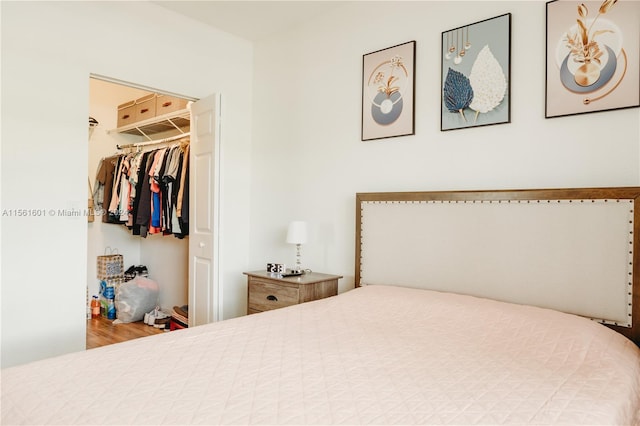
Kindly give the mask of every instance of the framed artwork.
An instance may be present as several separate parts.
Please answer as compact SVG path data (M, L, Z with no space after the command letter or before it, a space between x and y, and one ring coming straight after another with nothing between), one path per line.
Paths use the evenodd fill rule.
M405 43L363 55L362 98L362 141L366 141L414 134L415 104L415 40Z
M511 13L498 16L443 32L441 36L441 131L506 123L510 123L510 77Z
M576 1L555 0L546 3L546 54L545 117L549 118L602 111L613 110L640 106L640 2L633 0Z

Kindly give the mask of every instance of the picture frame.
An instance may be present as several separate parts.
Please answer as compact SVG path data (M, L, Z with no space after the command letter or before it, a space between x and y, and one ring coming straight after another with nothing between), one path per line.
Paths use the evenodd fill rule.
M637 107L640 105L640 1L611 0L579 1L554 0L546 2L545 101L545 118L551 118Z
M484 126L511 123L511 90L510 86L511 54L511 13L501 15L442 32L441 41L441 131L445 131Z
M415 63L416 41L411 41L363 55L362 88L362 114L361 141L367 141L415 134Z

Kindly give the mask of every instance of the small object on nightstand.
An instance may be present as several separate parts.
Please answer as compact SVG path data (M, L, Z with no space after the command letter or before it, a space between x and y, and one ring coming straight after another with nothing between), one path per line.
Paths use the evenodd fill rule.
M306 272L303 270L299 270L287 269L287 270L279 275L282 277L299 276L304 274Z
M248 314L256 313L311 301L337 295L338 289L338 280L343 276L311 272L293 276L282 276L264 271L256 271L252 272L244 272L248 281Z
M285 264L275 263L267 263L267 269L266 267L267 272L276 273L282 273L286 271L286 266Z

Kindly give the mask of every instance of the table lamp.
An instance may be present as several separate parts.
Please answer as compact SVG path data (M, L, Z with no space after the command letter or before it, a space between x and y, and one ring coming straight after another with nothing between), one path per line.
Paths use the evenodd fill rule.
M307 227L306 222L302 221L293 221L289 224L287 233L286 242L292 244L296 244L296 265L294 271L299 272L302 270L301 265L301 244L306 243L307 239Z

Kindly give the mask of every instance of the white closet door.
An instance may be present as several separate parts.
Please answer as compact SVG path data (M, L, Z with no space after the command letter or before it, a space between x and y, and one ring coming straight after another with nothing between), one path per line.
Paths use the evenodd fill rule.
M190 175L189 252L189 327L217 321L221 315L221 299L219 277L219 204L220 182L219 177L220 127L220 95L212 95L193 103L191 109Z

